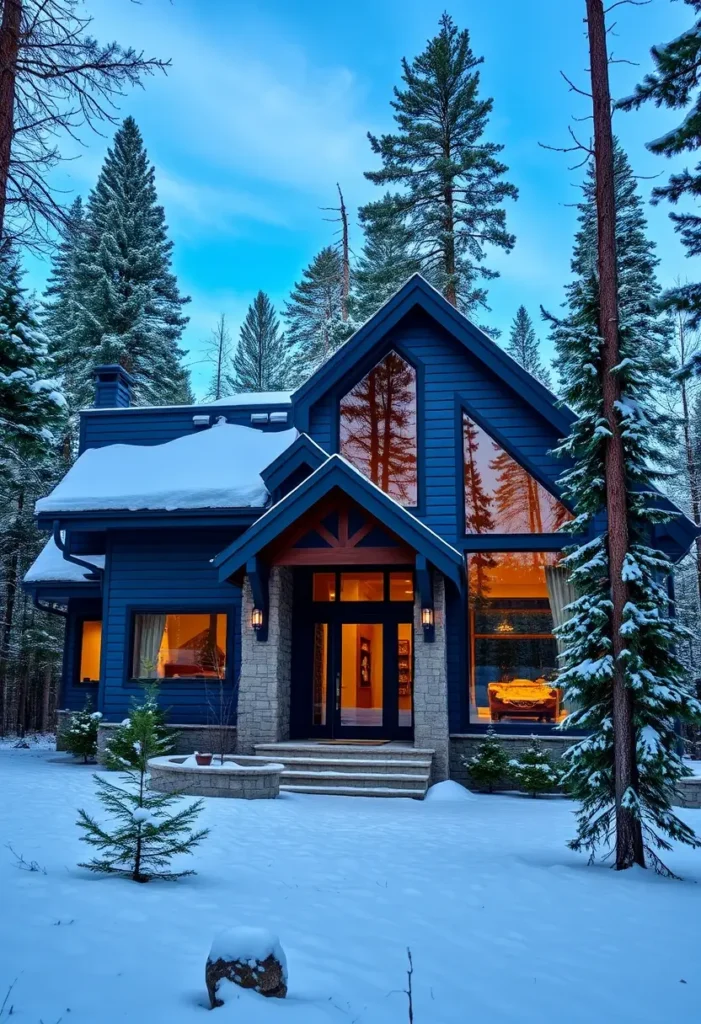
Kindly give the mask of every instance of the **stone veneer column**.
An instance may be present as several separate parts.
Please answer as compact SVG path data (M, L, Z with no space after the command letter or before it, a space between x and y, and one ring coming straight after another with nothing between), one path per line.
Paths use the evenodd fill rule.
M241 657L237 712L237 752L243 754L253 753L255 744L275 742L289 738L292 635L292 607L293 591L291 570L284 567L272 567L269 582L268 640L259 642L250 621L253 604L249 579L245 578L242 592Z
M445 587L443 575L434 571L433 578L435 636L434 642L425 642L421 619L421 602L417 593L414 611L414 746L421 748L431 748L435 750L432 778L433 782L449 778L449 739L445 601Z

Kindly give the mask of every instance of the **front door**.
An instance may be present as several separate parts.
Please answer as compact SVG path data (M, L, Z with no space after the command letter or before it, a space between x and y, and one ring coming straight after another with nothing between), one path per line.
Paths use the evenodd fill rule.
M411 571L313 573L312 599L304 614L298 616L298 627L295 631L295 646L303 649L294 662L292 697L292 722L295 735L334 738L380 739L411 738L413 733L413 581Z

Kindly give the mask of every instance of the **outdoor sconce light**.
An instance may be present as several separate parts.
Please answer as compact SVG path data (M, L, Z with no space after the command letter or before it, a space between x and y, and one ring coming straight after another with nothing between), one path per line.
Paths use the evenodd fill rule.
M251 624L252 628L256 631L261 629L263 625L263 613L262 609L256 608L254 607L251 614Z
M430 628L434 626L434 610L429 607L423 607L421 612L422 618L422 625L425 629Z

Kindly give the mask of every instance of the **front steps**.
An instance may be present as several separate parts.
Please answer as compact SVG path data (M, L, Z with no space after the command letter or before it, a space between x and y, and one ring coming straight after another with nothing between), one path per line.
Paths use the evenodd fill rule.
M329 795L396 797L423 799L430 783L433 750L418 749L402 744L369 745L351 744L347 745L289 741L280 743L256 745L255 752L258 757L284 764L280 788L281 792Z

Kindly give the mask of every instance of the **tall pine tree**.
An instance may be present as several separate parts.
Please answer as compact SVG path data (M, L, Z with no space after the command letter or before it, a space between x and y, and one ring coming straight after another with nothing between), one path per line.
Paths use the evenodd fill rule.
M551 389L552 385L550 373L541 360L538 340L536 336L532 321L525 307L521 305L517 311L511 329L509 341L506 350L520 365L530 373L546 387Z
M401 186L401 194L391 200L408 216L412 234L420 250L422 270L452 303L468 314L487 303L484 282L499 275L484 263L489 245L509 252L516 239L507 229L504 200L517 198L517 189L503 178L508 168L498 158L503 147L484 139L493 100L479 98L479 66L483 59L473 55L467 30L459 31L447 12L440 18L440 31L414 61L402 60L404 89L395 88L392 104L398 132L377 137L368 135L373 150L382 160L382 169L365 173L377 185Z
M352 312L355 322L361 324L371 317L389 297L397 291L412 274L422 271L419 252L406 216L393 201L388 192L378 203L370 203L360 211L360 221L364 231L364 242L362 252L356 264L353 275Z
M639 194L636 179L627 156L618 141L614 139L614 184L616 203L616 226L617 256L620 272L625 271L626 289L620 296L627 319L635 330L643 347L640 354L645 360L653 385L665 388L675 367L671 348L674 326L662 303L662 290L656 275L659 259L655 254L655 243L648 238L643 202ZM576 234L571 267L577 280L568 287L568 300L576 292L579 282L590 279L597 274L597 234L594 167L590 163L583 187L583 199L578 205L578 230ZM555 368L562 375L559 335L556 330L553 335L556 347ZM556 324L557 320L546 313L545 318Z
M178 344L187 320L181 309L188 299L181 296L172 269L172 242L168 239L164 210L158 203L153 165L149 161L140 132L133 118L128 117L117 131L95 187L88 200L85 228L78 256L77 279L78 307L72 332L59 357L74 409L88 405L93 397L93 368L100 363L119 363L135 377L133 392L134 404L168 404L192 400L188 375L182 364L183 353Z
M23 573L39 549L38 535L33 522L33 501L50 488L55 479L57 462L57 437L62 431L66 404L57 382L51 378L45 337L40 329L35 305L22 288L20 268L13 254L7 252L0 257L0 596L2 601L0 625L0 735L6 723L11 683L17 679L18 661L22 654L22 637L27 634L29 622L19 623L18 612L21 601L20 583Z
M563 728L585 729L589 734L568 749L565 785L579 802L577 835L570 846L591 852L617 844L617 867L648 859L663 870L658 851L670 849L669 839L698 845L693 832L672 810L677 781L688 773L677 751L676 722L701 714L701 706L695 701L677 651L685 632L670 614L666 581L672 567L664 554L649 545L654 526L670 517L656 506L649 488L669 426L655 399L655 386L666 358L666 328L659 314L653 245L645 237L645 224L629 164L618 146L614 153L615 216L619 361L615 370L620 396L616 402L625 477L626 546L621 577L626 594L620 626L614 621L610 532L569 551L564 562L579 596L570 607L574 614L558 631L564 646L564 669L559 677L567 705L575 708L564 721ZM602 509L608 507L606 465L612 436L604 405L606 347L600 332L600 288L593 172L589 172L572 262L574 279L567 289L567 313L561 320L550 316L563 397L579 415L560 451L573 465L562 477L563 494L577 514L562 530L579 535L587 532ZM614 705L621 676L630 708L630 735L621 736ZM624 744L632 763L631 782L619 797L617 759ZM632 821L639 838L621 857L620 812Z
M637 109L646 102L676 110L688 109L682 123L647 146L653 153L670 157L685 153L695 153L701 146L701 0L683 0L695 13L694 25L667 44L653 47L651 52L655 68L637 87L633 95L618 102L617 107L626 110ZM670 176L668 183L653 190L653 203L666 199L675 204L685 200L697 201L701 190L701 161L691 171L686 169ZM671 290L666 297L674 306L690 314L690 327L701 326L701 283L686 283ZM694 213L669 214L689 256L701 255L701 217Z
M294 382L288 346L270 299L263 291L259 291L248 310L240 331L240 335L233 361L233 375L227 379L228 390L234 393L246 391L258 392L277 391L291 388Z
M302 383L352 332L352 325L343 319L343 259L337 247L327 246L322 249L303 272L301 281L296 283L284 311L288 341L293 350L293 373L294 383Z

